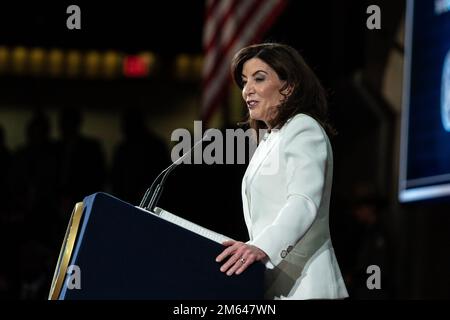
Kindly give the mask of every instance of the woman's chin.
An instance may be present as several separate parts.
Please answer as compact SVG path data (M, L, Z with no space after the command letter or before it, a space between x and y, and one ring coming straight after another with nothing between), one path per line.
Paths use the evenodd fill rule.
M262 120L262 118L260 114L256 111L254 110L250 110L249 113L249 117L253 120Z

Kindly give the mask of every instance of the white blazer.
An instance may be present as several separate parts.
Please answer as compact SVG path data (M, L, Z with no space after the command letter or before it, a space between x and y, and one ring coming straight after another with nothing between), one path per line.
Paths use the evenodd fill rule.
M248 166L242 182L243 211L250 238L249 243L263 250L268 256L265 285L267 299L337 299L349 297L334 253L329 230L329 209L332 180L333 161L331 145L325 132L318 122L306 114L298 114L292 118L278 131L274 130L258 146Z

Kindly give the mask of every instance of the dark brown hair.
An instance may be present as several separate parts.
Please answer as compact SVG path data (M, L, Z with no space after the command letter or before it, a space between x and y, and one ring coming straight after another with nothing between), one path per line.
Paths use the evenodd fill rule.
M238 87L242 90L244 86L242 80L242 71L244 63L253 58L259 58L271 67L276 73L281 81L285 81L285 85L279 91L285 98L277 109L277 113L269 125L273 128L280 128L285 124L287 120L297 114L302 113L306 114L312 117L322 125L329 136L335 135L335 131L328 121L328 109L326 93L320 82L314 73L304 60L297 50L287 45L276 43L264 43L249 46L242 49L236 53L232 61L231 69L233 78ZM248 125L258 133L259 129L263 129L267 128L266 124L262 121L252 119L248 116L247 120L241 124ZM284 92L288 88L293 88L288 96Z

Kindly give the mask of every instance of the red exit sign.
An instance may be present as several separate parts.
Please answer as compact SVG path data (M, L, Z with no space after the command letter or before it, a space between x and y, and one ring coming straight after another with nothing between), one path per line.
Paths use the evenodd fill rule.
M123 67L123 72L126 77L147 77L149 74L149 66L147 62L142 57L138 56L127 56L124 58Z

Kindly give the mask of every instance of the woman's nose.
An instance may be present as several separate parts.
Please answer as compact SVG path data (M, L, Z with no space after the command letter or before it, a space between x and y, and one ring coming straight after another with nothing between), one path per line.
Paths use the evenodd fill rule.
M243 94L244 98L253 93L254 93L254 86L249 82L247 82L243 88Z

